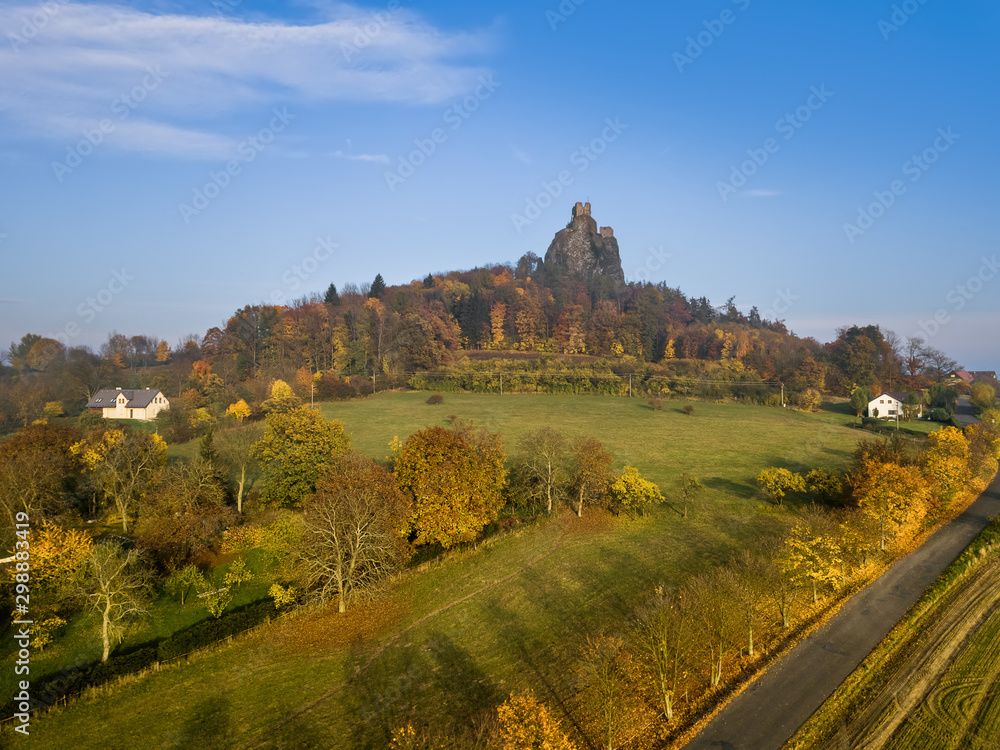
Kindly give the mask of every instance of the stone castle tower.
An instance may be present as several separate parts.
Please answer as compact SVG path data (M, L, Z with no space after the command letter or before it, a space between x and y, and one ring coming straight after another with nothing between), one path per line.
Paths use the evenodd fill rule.
M611 227L599 227L591 215L591 203L576 202L572 210L570 223L556 234L545 255L544 263L547 268L559 269L572 275L587 279L597 276L606 276L623 283L624 278L618 245Z

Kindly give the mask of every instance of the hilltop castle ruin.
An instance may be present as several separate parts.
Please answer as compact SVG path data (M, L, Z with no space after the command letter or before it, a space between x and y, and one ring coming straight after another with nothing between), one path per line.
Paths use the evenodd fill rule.
M577 202L572 210L570 223L556 234L545 255L544 262L546 267L554 269L558 268L573 275L588 279L594 276L605 276L624 282L618 245L611 226L599 227L591 215L591 203Z

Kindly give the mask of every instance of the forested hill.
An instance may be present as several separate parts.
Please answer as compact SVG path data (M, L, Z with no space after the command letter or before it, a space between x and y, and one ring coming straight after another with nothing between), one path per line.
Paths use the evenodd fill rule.
M874 325L844 327L836 340L825 345L790 334L783 320L763 320L755 307L744 315L732 297L720 306L662 283L624 283L611 228L597 228L588 214L574 218L555 239L545 262L530 252L516 262L431 275L404 285L386 286L380 274L371 284L335 286L285 305L247 304L224 324L170 346L152 333L112 334L97 353L83 348L66 349L57 341L28 333L10 348L0 376L0 425L5 431L55 412L78 413L91 393L105 387L157 387L172 399L184 396L193 408L231 403L241 398L252 404L262 404L274 379L290 381L300 397L334 398L407 385L417 373L484 369L484 357L517 361L489 364L489 368L535 369L553 366L587 368L593 373L629 373L784 384L791 397L810 391L809 400L824 391L847 395L855 388L912 390L938 381L957 364L916 338L904 341ZM570 254L581 245L600 255L593 263ZM588 232L585 243L572 233Z

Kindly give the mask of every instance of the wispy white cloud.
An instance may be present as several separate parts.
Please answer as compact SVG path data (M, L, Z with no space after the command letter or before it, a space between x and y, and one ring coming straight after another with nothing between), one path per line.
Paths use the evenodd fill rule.
M373 12L342 3L323 8L323 17L315 23L143 11L104 3L52 2L44 24L36 25L30 38L21 32L41 6L17 1L0 9L0 121L9 134L69 141L104 117L116 123L115 137L107 141L117 149L198 158L215 158L228 152L244 134L235 132L228 118L267 109L279 103L305 107L332 101L437 104L473 90L486 68L474 61L493 47L491 31L440 31L409 10L384 11L376 21ZM162 71L165 78L119 121L112 107L147 81L149 67ZM215 13L207 2L205 13Z
M369 162L381 164L387 164L391 161L387 154L369 154L365 153L353 154L345 153L339 149L331 154L335 158L353 161Z

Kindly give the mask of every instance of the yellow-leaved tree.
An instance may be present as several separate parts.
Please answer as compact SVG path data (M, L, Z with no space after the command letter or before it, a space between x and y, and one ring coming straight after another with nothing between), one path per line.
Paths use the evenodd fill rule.
M499 728L497 739L500 750L535 750L541 748L548 750L575 750L576 746L572 743L546 705L541 703L530 691L519 695L512 694L498 709Z
M879 549L885 551L888 541L904 538L926 513L926 505L930 494L928 484L917 467L900 465L890 462L866 467L854 477L855 496L864 514L874 522L878 529Z
M946 427L928 436L929 446L924 455L924 464L925 472L932 481L934 494L943 505L949 504L961 494L970 481L969 462L970 455L969 442L959 430L953 427Z
M813 603L817 603L821 588L835 585L842 572L842 558L837 540L829 535L818 533L802 525L796 525L785 542L786 549L780 563L795 582L811 588Z
M166 461L166 442L158 435L152 435L132 429L114 429L105 431L73 445L69 451L75 455L79 456L96 489L96 494L107 503L113 503L121 515L123 533L129 533L129 516L155 482Z

